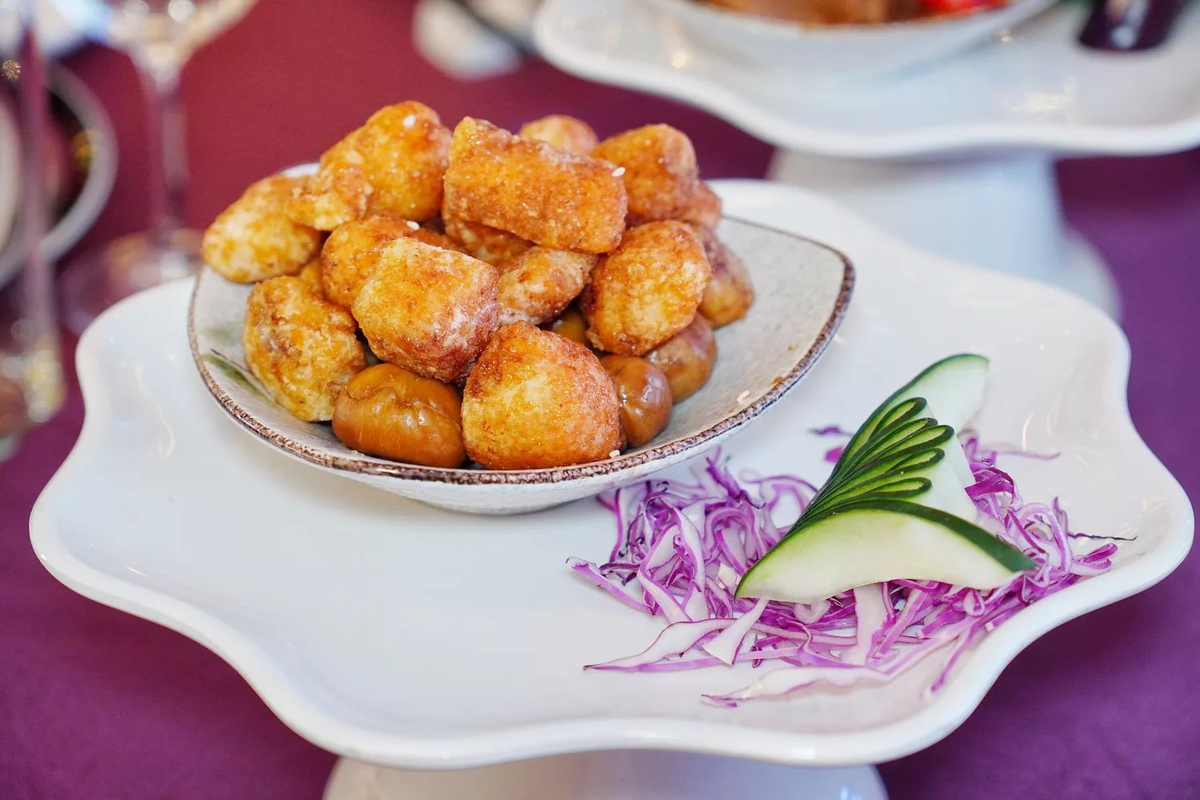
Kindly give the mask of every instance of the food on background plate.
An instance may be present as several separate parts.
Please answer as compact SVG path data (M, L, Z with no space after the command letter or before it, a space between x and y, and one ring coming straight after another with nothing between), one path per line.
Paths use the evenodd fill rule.
M868 25L901 22L933 17L962 14L1004 7L1009 0L690 0L698 3L758 16L810 25Z
M332 421L333 434L348 447L384 458L435 467L480 466L491 469L525 469L571 465L612 457L627 447L643 447L666 428L673 407L708 381L717 351L712 329L744 317L754 298L747 271L714 232L721 215L720 199L700 178L693 147L685 134L664 124L647 126L600 141L588 124L559 114L527 122L516 136L486 121L466 116L450 131L431 108L411 100L382 109L324 153L313 175L298 178L272 177L254 184L205 231L205 246L215 270L232 282L253 283L244 328L247 367L270 397L303 421Z
M600 498L617 517L617 542L603 563L569 559L571 568L630 607L663 618L668 625L645 651L588 668L637 672L663 672L751 663L760 673L743 689L703 699L724 708L756 698L780 698L821 685L837 687L889 682L926 658L942 658L928 692L940 689L960 655L983 635L1031 603L1108 568L1117 546L1110 543L1088 550L1075 544L1088 535L1072 532L1057 500L1049 505L1024 501L1010 476L996 467L997 452L984 450L974 434L958 433L980 406L987 362L978 356L964 355L940 361L886 400L849 440L823 488L788 475L736 479L716 456L694 472L696 483L656 479ZM936 530L913 534L908 521L937 510ZM770 581L750 577L772 559L776 564ZM846 524L818 531L816 520L840 519ZM792 544L816 533L817 539L797 554ZM935 408L955 427L921 414Z

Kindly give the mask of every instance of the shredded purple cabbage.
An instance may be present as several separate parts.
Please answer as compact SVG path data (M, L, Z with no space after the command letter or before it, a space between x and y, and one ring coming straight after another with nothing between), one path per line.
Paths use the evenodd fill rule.
M601 501L616 517L618 537L607 561L603 565L571 558L568 566L633 609L666 619L667 625L646 651L586 668L640 672L666 672L730 664L774 665L749 686L726 695L704 695L706 701L726 708L754 698L781 697L817 684L844 686L865 682L887 682L933 652L943 651L942 667L927 691L938 691L962 653L982 636L1033 602L1107 569L1118 546L1110 542L1078 554L1072 540L1093 537L1072 531L1057 498L1051 505L1024 502L1010 475L996 466L998 451L983 448L975 434L963 434L962 442L976 481L967 491L983 514L996 522L1001 536L1039 564L1038 570L1018 574L1009 585L984 591L933 582L898 580L857 588L813 605L733 597L741 576L787 532L774 519L795 520L818 488L794 476L744 476L736 481L717 454L694 471L695 483L655 479L602 496ZM813 432L821 436L845 433L831 427Z

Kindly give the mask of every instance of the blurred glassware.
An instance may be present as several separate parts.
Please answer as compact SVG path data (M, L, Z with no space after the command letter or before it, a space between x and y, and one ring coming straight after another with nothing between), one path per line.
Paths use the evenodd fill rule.
M199 266L200 232L181 227L180 216L186 181L184 126L179 87L181 69L195 50L244 16L255 0L54 0L62 14L90 38L128 53L138 70L147 110L147 148L151 154L150 230L116 239L101 249L82 254L64 269L62 282L64 321L72 330L81 331L100 312L122 298L146 288L193 274Z
M9 49L0 54L0 254L14 252L16 268L0 278L0 459L10 456L24 431L50 417L60 407L63 396L63 378L51 267L42 249L48 216L45 187L48 105L44 71L32 28L34 0L0 0L0 18L19 32Z

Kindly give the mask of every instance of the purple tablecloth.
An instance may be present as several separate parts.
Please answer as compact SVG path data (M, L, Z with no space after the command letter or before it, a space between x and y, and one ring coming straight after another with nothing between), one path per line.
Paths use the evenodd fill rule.
M76 391L56 420L30 436L16 459L0 466L0 798L133 798L297 800L318 798L335 757L300 739L279 722L232 669L200 646L170 631L85 600L58 584L37 562L28 545L26 520L35 498L67 453L81 425L82 404ZM767 146L701 113L665 101L583 82L536 63L516 75L470 84L451 81L420 61L411 49L411 2L270 0L259 5L243 23L197 55L184 76L194 174L187 219L202 226L250 181L281 166L310 158L378 106L409 97L427 99L449 120L471 112L507 126L549 112L571 113L595 122L603 134L652 121L666 121L692 133L707 177L761 176L769 154ZM1003 674L977 711L959 730L924 752L880 767L893 800L1007 800L1011 798L1200 798L1200 615L1195 612L1199 567L1192 557L1164 584L1064 626L1029 647ZM1125 300L1124 324L1134 348L1130 406L1143 437L1194 497L1200 497L1200 465L1191 455L1200 442L1200 339L1195 308L1200 298L1200 151L1160 158L1076 161L1060 169L1067 216L1111 262ZM134 75L124 58L90 47L66 62L98 92L115 120L123 164L112 200L85 243L100 243L144 225L146 153Z

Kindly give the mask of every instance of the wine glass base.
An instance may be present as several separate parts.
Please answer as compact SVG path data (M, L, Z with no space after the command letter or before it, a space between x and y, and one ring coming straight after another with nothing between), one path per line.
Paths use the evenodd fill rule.
M775 800L886 800L886 792L877 771L870 766L822 769L793 767L696 754L653 751L606 751L547 757L471 769L444 771L407 770L377 766L345 758L338 761L327 784L323 800L456 800L464 797L479 800L525 800L530 797L551 800L654 800L667 797L707 800L747 797Z
M196 274L201 263L199 256L201 233L193 230L179 230L172 233L163 241L148 233L131 234L115 240L100 249L82 253L63 270L60 285L62 301L63 322L72 332L79 334L103 311L117 302L142 290Z

